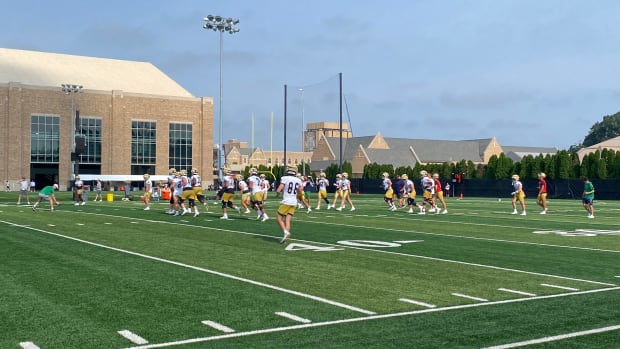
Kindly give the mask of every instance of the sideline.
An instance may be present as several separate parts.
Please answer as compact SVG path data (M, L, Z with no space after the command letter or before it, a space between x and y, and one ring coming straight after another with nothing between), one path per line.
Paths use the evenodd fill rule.
M544 343L583 336L592 334L596 334L605 332L614 331L620 329L620 324L615 326L610 326L601 328L582 331L564 334L555 336L547 337L519 342L512 343L484 348L482 349L505 349L514 348L536 344Z

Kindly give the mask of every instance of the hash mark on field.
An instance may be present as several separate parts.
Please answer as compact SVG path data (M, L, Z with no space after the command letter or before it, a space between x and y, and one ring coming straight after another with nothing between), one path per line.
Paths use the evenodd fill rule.
M82 223L76 223L76 225L81 226L85 225Z
M148 344L148 341L141 337L136 334L135 334L128 330L122 330L116 332L120 334L120 335L132 342L139 345Z
M51 227L55 227L55 225L53 224L46 224Z
M285 312L275 312L275 314L298 322L308 324L306 323L311 323L312 321L295 315Z
M106 222L103 224L107 225L111 225L114 223Z
M236 331L226 326L213 321L207 320L205 320L201 322L206 325L222 332L228 333L232 333Z
M573 293L564 293L542 296L538 296L534 298L520 298L497 301L478 303L474 303L462 305L430 309L426 309L394 313L369 316L322 322L317 322L309 324L297 324L297 325L249 331L209 337L195 338L171 342L153 344L137 347L133 347L133 349L142 348L140 349L159 348L204 342L215 341L230 338L237 338L257 335L262 334L283 332L309 328L315 328L348 323L353 323L407 316L418 314L432 313L491 306L495 305L528 302L535 300L550 299L566 297L572 297L576 295L580 295L620 290L620 286L611 288L599 289L584 291Z
M41 349L37 345L32 342L20 342L19 345L24 349Z
M561 335L546 337L525 341L512 343L484 348L485 349L506 349L519 347L526 346L533 344L545 343L555 341L582 336L612 331L620 329L620 325L615 325L617 326L612 326L584 331L569 333Z
M454 296L465 298L482 302L488 302L488 299L480 298L481 297L476 297L459 293L450 293Z
M436 308L436 305L431 304L413 300L405 298L400 298L399 301L400 301L417 305L429 308Z
M542 283L539 285L543 286L555 288L567 290L572 291L579 291L579 289L570 287L556 285L550 284Z
M515 290L503 288L498 288L499 291L502 291L517 294L534 297L536 294L526 292L522 291Z

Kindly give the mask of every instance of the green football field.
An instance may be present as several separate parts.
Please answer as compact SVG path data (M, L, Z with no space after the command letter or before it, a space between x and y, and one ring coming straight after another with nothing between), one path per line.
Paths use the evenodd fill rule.
M166 215L167 202L154 203L148 212L140 201L89 202L83 206L73 206L67 192L58 194L63 204L53 213L45 202L37 213L28 205L16 206L17 193L1 193L0 205L0 348L393 348L620 348L620 201L596 201L595 219L589 219L579 200L549 200L549 214L540 215L533 199L528 199L528 216L513 215L509 199L485 198L448 199L449 214L410 215L406 210L388 211L381 195L354 195L355 210L298 210L294 217L291 240L280 245L282 233L275 219L278 199L271 195L267 203L269 221L257 221L255 213L239 215L232 210L229 220L220 220L221 210L214 202L197 217Z

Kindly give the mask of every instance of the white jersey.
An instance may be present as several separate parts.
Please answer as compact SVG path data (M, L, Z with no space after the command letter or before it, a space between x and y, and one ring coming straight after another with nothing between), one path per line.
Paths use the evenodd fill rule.
M302 180L294 176L283 176L281 179L281 185L284 185L282 192L283 196L282 204L293 206L297 206L297 191L301 190L302 184Z
M251 193L254 194L258 193L258 192L262 191L261 184L261 180L258 176L254 175L251 175L248 179L248 183L252 183L248 185L250 185Z
M183 187L181 178L179 177L175 177L173 180L173 187L174 191L173 195L176 196L181 196L183 191Z
M23 191L27 191L29 187L29 182L25 180L23 180L19 182L20 186L20 190Z
M243 193L245 193L249 192L248 184L243 180L241 180L238 182L238 186L239 190Z
M342 179L339 179L337 178L334 183L333 185L339 190L341 189L341 185Z
M271 186L269 180L265 179L264 178L261 182L262 191L265 193L267 193Z
M153 191L152 182L150 179L146 179L148 180L145 180L145 192L150 193L154 192Z
M340 186L341 190L348 190L350 189L350 185L351 181L346 178L342 178L344 179L341 179L341 183Z
M191 177L191 182L192 182L194 187L202 187L201 178L202 177L198 174L193 174Z
M413 187L414 189L414 184L411 180L407 179L406 182L405 186L405 190L406 194L411 194L412 190Z
M224 176L224 188L229 191L232 190L234 193L235 187L235 185L233 177L229 175L225 175L227 176Z
M384 178L383 181L383 189L387 191L392 185L391 180L388 178Z
M319 188L319 191L326 191L327 189L328 184L329 186L329 182L328 180L324 178L320 178L317 184Z
M433 179L430 178L425 176L426 177L422 177L421 182L421 184L424 190L431 191L433 194L434 192L434 188L435 184Z

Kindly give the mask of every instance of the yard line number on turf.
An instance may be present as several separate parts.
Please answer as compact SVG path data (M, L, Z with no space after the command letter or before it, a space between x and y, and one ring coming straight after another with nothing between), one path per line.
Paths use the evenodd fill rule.
M378 248L393 248L402 246L404 244L421 242L424 240L416 240L396 241L390 242L371 240L343 240L336 242L339 244L344 246L353 247ZM318 252L342 251L344 249L330 246L318 246L309 244L295 243L291 243L284 249L288 251L302 251L302 250Z
M573 231L553 230L549 230L535 231L532 233L537 234L550 234L563 236L574 237L592 237L602 235L620 235L620 230L606 230L584 229L576 229Z

